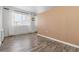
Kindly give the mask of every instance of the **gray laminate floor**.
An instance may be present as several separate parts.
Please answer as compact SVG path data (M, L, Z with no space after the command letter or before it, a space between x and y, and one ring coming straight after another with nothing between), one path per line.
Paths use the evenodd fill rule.
M53 41L49 39L47 39L39 36L38 37L36 33L32 34L20 35L4 38L6 39L4 40L2 46L0 48L0 52L78 52L79 50L78 48L70 47L72 46L65 45L61 43L55 42L57 41Z

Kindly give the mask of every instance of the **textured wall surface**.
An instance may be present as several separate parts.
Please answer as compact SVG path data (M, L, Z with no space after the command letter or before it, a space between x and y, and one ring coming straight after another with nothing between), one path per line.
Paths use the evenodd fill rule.
M38 23L38 30L39 34L41 34L47 36L52 37L57 39L60 40L74 44L79 45L79 7L72 7L74 6L70 7L72 6L68 7L64 6L66 7L56 7L49 10L45 12L38 15L39 18Z

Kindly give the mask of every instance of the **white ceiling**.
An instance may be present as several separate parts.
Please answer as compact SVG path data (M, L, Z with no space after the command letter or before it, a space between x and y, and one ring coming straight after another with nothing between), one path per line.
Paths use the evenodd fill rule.
M49 9L50 8L52 8L52 6L13 6L13 7L23 10L33 12L37 13L41 13Z

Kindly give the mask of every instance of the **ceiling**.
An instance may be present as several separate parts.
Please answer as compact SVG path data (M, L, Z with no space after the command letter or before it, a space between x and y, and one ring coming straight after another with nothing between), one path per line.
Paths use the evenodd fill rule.
M54 6L13 6L13 7L23 10L33 12L37 13L41 13L53 7Z

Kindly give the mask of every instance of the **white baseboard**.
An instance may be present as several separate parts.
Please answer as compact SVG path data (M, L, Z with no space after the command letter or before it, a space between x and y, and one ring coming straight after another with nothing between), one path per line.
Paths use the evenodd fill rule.
M63 41L56 39L43 35L39 34L36 35L43 37L56 41L64 44L67 45L77 48L79 48L79 46L74 44L73 44Z

